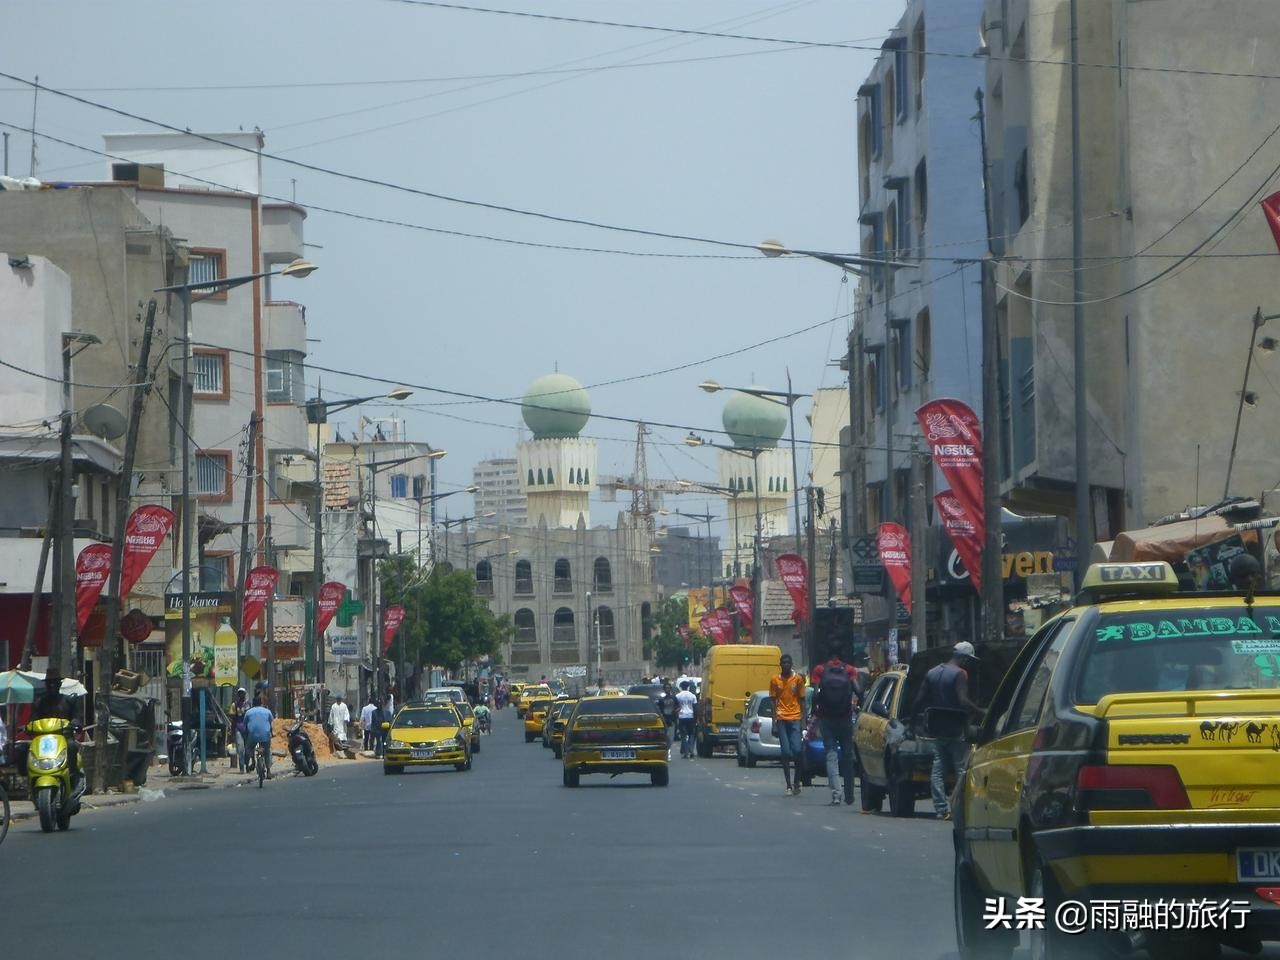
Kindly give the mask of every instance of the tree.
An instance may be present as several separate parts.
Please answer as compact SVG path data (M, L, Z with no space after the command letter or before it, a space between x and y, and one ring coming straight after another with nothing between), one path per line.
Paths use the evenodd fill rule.
M690 632L688 646L680 634L678 627L688 625L688 603L684 597L674 597L666 600L660 608L655 618L656 632L654 638L654 663L660 667L682 668L694 660L700 660L710 645L706 638L695 632Z
M414 665L427 667L435 665L455 669L465 662L499 654L502 646L514 636L514 627L507 615L495 616L476 592L475 582L470 571L451 571L438 564L428 571L417 566L410 556L395 556L379 564L379 574L386 605L401 604L405 610L405 618L386 656L398 662L403 643L407 661Z

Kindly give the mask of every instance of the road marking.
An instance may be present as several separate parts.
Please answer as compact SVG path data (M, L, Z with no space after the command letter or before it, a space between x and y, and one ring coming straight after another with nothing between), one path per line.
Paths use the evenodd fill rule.
M804 813L800 811L792 811L792 814L799 817L803 817Z
M824 824L822 829L833 832L836 832L836 828L829 825Z

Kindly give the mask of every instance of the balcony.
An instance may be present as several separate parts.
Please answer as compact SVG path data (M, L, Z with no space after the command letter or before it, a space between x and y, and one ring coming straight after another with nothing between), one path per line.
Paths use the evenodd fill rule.
M262 220L261 247L265 260L286 262L303 257L304 222L307 216L304 207L283 203L269 203L262 206Z
M265 350L290 350L303 354L307 351L306 336L305 308L300 304L290 301L271 301L265 304L264 317L264 328Z

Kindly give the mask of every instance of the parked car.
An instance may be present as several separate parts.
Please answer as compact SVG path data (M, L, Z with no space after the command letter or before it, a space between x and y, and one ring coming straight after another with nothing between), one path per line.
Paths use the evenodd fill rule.
M779 761L781 749L778 739L773 730L774 698L766 691L756 691L748 700L745 712L739 715L739 730L735 753L739 766L754 767L760 759Z

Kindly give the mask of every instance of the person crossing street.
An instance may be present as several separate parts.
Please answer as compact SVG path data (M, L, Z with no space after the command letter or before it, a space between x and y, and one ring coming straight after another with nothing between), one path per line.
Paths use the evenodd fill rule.
M770 694L774 702L773 731L779 740L786 795L796 796L800 794L803 757L802 727L804 698L806 685L804 676L793 671L793 661L791 655L783 654L779 660L780 673L773 676L770 682ZM792 779L792 764L795 768L794 786Z

